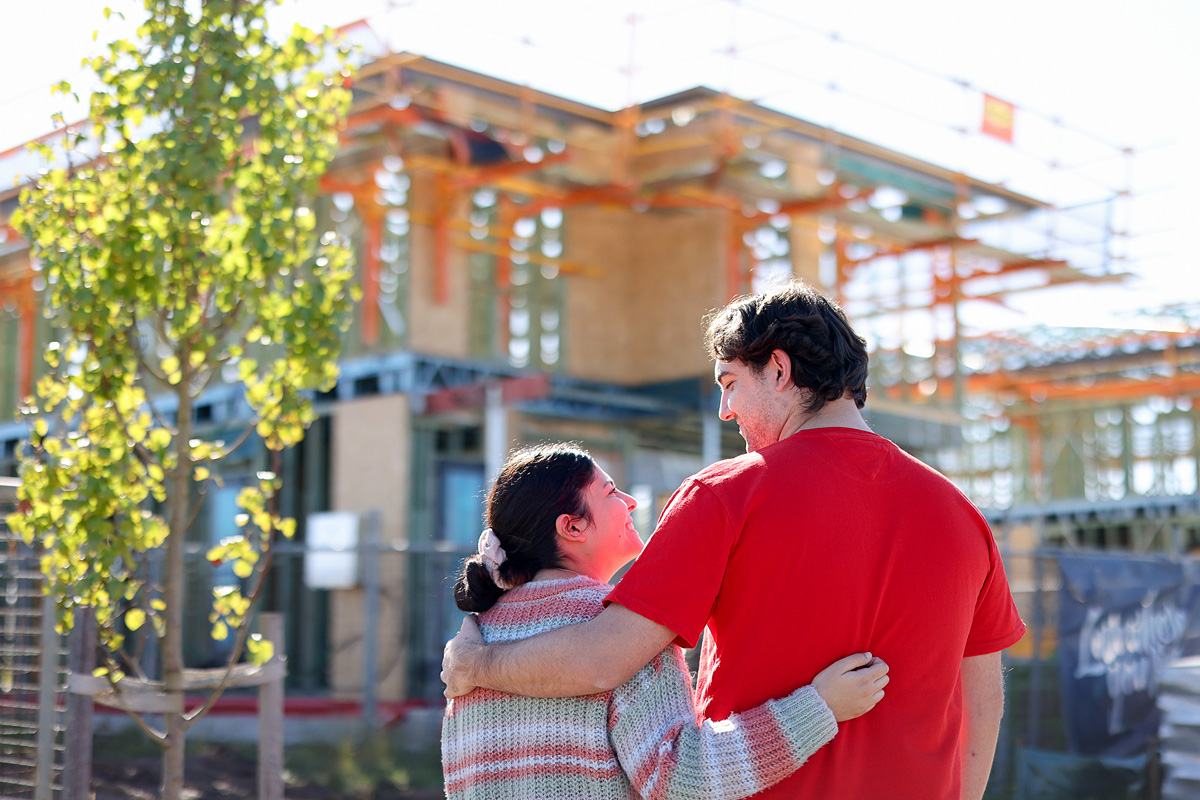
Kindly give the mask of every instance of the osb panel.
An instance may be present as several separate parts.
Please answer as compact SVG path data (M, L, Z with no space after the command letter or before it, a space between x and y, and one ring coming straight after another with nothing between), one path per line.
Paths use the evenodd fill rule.
M411 462L411 409L407 395L394 394L338 403L334 409L331 442L332 509L337 511L378 512L380 519L380 542L402 544L408 541L408 503ZM408 621L399 614L400 603L386 599L405 596L406 571L402 555L388 555L378 558L381 593L377 631L379 690L382 699L396 699L404 696L403 673L389 667L404 662L404 630ZM363 659L364 601L362 588L331 591L330 687L336 692L358 692L363 688Z
M628 317L631 337L636 346L629 353L628 369L634 383L655 382L706 374L712 369L702 341L704 315L725 304L724 269L725 237L728 226L725 212L713 210L672 212L650 212L635 216L634 231L635 284Z
M696 174L703 174L713 171L719 166L722 149L720 125L716 118L705 118L694 122L684 128L675 127L668 122L668 129L660 135L647 139L634 138L635 148L631 166L633 174L639 181L648 182L676 177L680 171ZM735 143L738 135L734 133L730 135Z
M332 590L330 599L329 686L333 696L341 698L360 698L364 687L364 662L363 635L365 614L364 593L361 588Z
M699 210L633 212L626 209L590 208L570 211L568 245L572 259L602 267L605 275L595 278L572 277L567 300L567 365L574 376L626 384L638 384L706 374L710 368L702 343L702 318L707 312L722 305L725 218L722 212Z
M335 510L364 512L378 509L381 516L381 539L386 542L404 542L407 536L408 510L406 488L409 482L411 442L410 437L410 403L407 395L391 394L346 401L335 405L331 437L332 505Z
M409 349L419 352L454 357L467 357L469 353L469 253L452 245L455 232L450 233L451 244L446 257L448 287L445 302L437 303L435 297L435 267L434 234L432 226L420 223L411 225L410 242L410 272L408 320L409 326ZM411 176L410 205L414 217L428 219L435 214L434 178L430 173L417 172ZM458 197L449 219L466 219L466 198Z
M443 87L438 93L439 109L447 121L465 128L474 120L485 120L496 127L510 129L533 137L562 138L564 134L562 126L554 117L539 112L536 108L536 97L531 95L530 105L507 98L497 100L475 92Z
M567 209L564 223L566 254L572 261L585 264L600 271L600 275L577 275L568 277L564 310L565 366L572 376L591 379L627 381L625 362L636 345L628 324L616 324L615 319L625 319L634 292L635 266L631 250L630 221L632 213L621 207L590 206Z
M616 167L615 163L616 141L614 133L591 124L577 123L569 126L566 132L566 140L570 149L571 157L565 168L572 179L580 182L600 185L611 181Z
M817 144L799 140L794 137L781 133L775 133L764 137L764 149L777 155L788 163L788 176L793 189L800 194L807 196L821 196L827 191L827 187L821 185L817 180L817 172L822 165L822 147Z

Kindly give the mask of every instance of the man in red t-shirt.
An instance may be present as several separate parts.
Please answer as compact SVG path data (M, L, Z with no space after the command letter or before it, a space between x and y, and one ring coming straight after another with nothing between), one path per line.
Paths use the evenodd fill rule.
M697 687L703 717L716 721L806 684L827 664L849 653L868 650L888 663L892 680L884 699L869 715L842 723L837 737L792 776L759 796L865 800L878 797L947 800L982 797L992 762L1004 700L999 652L1024 634L989 527L976 509L948 480L870 431L862 417L867 369L865 345L836 306L812 290L795 283L769 294L740 298L712 317L707 337L721 391L721 419L738 421L748 454L713 465L687 480L671 499L644 551L608 598L609 607L595 620L511 645L483 647L469 625L447 648L443 674L450 697L480 686L527 695L569 697L619 686L672 640L690 648L706 630Z

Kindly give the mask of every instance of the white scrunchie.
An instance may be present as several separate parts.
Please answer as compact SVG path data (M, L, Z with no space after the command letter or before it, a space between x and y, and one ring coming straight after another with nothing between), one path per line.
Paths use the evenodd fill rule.
M499 588L505 590L515 587L501 578L499 574L499 567L508 558L492 528L486 528L482 532L478 542L478 552L482 558L482 563L488 570L494 583Z

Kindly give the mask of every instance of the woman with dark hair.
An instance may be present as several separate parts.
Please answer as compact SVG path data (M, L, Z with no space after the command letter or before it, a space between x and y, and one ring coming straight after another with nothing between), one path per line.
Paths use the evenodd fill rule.
M609 692L570 698L519 697L483 688L448 702L442 733L442 752L446 794L450 800L461 798L746 798L785 778L837 733L837 723L865 714L882 698L888 666L864 653L844 658L819 673L810 685L717 723L698 723L690 679L679 647L670 645L626 683ZM612 575L641 552L642 543L630 517L636 501L618 489L586 452L570 444L532 447L515 452L499 473L488 499L487 526L480 538L478 554L467 560L455 587L456 603L465 611L480 612L479 627L486 643L511 641L593 618L601 612Z

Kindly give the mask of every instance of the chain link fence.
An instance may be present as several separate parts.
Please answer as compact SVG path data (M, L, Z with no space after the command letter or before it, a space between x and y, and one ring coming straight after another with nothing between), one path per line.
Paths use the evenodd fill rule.
M452 577L469 549L451 542L397 544L381 542L369 515L364 515L361 538L346 548L323 549L313 543L285 542L278 549L264 607L288 611L293 624L285 637L291 665L290 692L358 698L366 725L389 724L389 703L424 704L433 712L441 701L440 663L442 646L463 618L451 599ZM992 520L1018 607L1030 630L1024 640L1004 654L1007 688L1006 706L988 797L997 800L1087 796L1031 794L1029 774L1049 774L1048 758L1071 755L1067 715L1062 659L1068 656L1059 628L1064 600L1062 558L1089 555L1124 563L1184 558L1191 519L1174 511L1160 522L1148 521L1145 536L1135 530L1123 536L1143 545L1140 553L1091 546L1077 529L1041 518L1019 521ZM0 798L51 797L37 794L39 731L44 752L53 752L51 781L62 761L60 701L38 702L43 685L60 686L61 651L53 639L45 639L36 555L0 527L0 746ZM352 557L355 563L348 589L309 587L305 561L327 562L334 557ZM1130 785L1135 794L1100 794L1095 797L1157 798L1158 770L1153 739L1146 744L1147 759ZM218 580L200 545L193 543L188 556L197 598L207 595L198 587ZM47 685L40 670L40 652L44 641L52 642L56 667ZM360 652L360 658L338 661L338 647ZM214 646L201 623L198 645ZM196 615L209 613L207 602L197 602ZM355 601L337 608L334 596ZM353 637L341 630L351 623L355 629ZM46 731L52 732L50 751L46 749Z
M1005 653L1006 707L988 797L1021 800L1158 800L1164 775L1155 707L1158 676L1181 656L1196 655L1200 625L1200 496L1163 498L1130 498L1120 503L1062 503L989 515L1020 613L1028 626L1026 638Z

